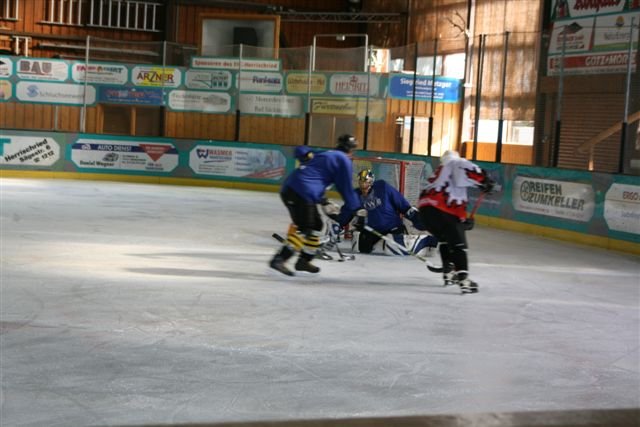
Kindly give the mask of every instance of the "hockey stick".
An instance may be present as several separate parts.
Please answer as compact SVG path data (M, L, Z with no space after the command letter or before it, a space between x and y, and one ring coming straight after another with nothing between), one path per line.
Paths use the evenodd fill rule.
M335 234L331 223L330 222L327 226L329 230L329 233L330 243L332 243L336 250L340 258L339 261L350 260L355 260L355 255L345 255L342 251L338 245L337 239Z
M392 244L399 249L411 255L424 262L427 268L432 272L439 273L443 272L443 268L433 265L427 258L420 255L408 249L403 245L397 242L390 237L382 234L376 230L365 224L364 229L369 232L391 244Z

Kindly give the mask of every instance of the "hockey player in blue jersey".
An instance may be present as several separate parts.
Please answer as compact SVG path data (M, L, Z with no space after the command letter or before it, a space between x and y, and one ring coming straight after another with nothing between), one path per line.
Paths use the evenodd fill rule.
M357 196L351 185L353 169L351 156L357 145L357 140L352 135L343 135L338 138L335 149L313 154L312 158L303 163L286 178L281 190L281 198L288 210L295 227L289 227L286 242L271 260L270 267L286 275L291 276L295 274L284 264L298 251L299 256L295 265L295 270L313 273L319 272L319 268L311 263L321 244L324 224L317 207L323 200L325 191L329 185L333 184L344 200L344 208L351 216L357 213L364 214Z
M408 235L403 221L403 217L409 220L417 230L422 230L426 229L420 222L417 209L411 205L400 192L383 180L376 180L372 170L364 169L358 173L358 184L359 188L355 190L363 207L367 212L366 218L360 217L355 224L356 232L353 237L352 244L353 249L363 253L371 253L381 238L363 229L365 220L367 225L382 234L391 234L395 241L416 253L418 253L424 249L437 246L437 239L430 235ZM338 218L338 224L344 225L351 221L352 216L347 209L342 209ZM404 254L399 249L384 245L392 254Z

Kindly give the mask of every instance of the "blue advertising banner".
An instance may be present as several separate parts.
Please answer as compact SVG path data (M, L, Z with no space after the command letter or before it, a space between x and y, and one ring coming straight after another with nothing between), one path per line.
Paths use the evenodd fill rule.
M163 105L163 89L157 88L131 88L119 86L98 86L98 102L124 104L147 105L154 105L158 106Z
M461 82L459 79L443 77L435 77L435 91L433 95L434 102L455 103L460 101L460 90ZM413 76L404 74L390 75L389 82L389 97L399 99L412 99L413 95ZM432 77L424 76L417 76L416 81L416 100L421 101L431 101L432 91Z

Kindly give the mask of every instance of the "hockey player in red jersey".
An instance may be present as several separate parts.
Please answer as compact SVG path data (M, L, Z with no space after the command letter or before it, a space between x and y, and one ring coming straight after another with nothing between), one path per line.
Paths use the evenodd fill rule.
M440 243L439 249L444 271L445 285L458 284L463 293L473 293L478 292L478 284L469 278L468 269L466 230L468 226L466 222L466 212L468 200L467 189L471 187L479 187L485 192L491 192L495 184L485 171L475 164L463 158L455 151L450 150L445 152L441 158L441 164L428 179L428 185L421 193L418 206L422 222L430 233L437 237Z

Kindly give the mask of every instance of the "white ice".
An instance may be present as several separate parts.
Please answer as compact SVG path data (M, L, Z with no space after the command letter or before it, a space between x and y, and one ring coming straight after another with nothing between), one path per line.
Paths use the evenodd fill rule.
M635 256L479 226L469 233L471 275L480 285L480 294L462 296L455 288L441 286L441 279L415 258L358 254L353 262L315 261L322 269L319 275L289 278L268 269L267 263L279 246L270 234L285 232L290 219L277 194L225 189L102 182L3 178L0 182L1 245L0 322L0 426L71 426L321 418L640 407L640 259Z

